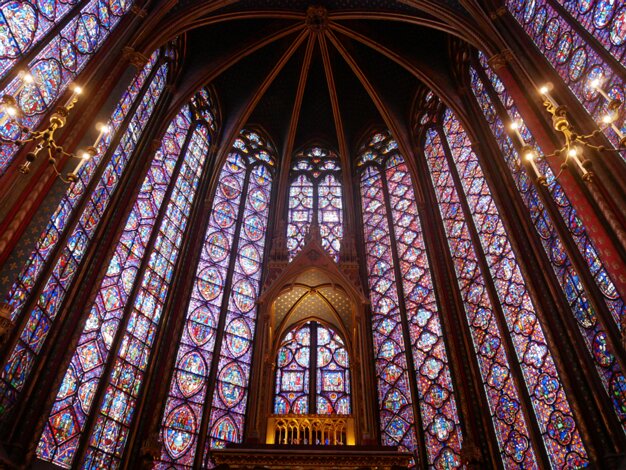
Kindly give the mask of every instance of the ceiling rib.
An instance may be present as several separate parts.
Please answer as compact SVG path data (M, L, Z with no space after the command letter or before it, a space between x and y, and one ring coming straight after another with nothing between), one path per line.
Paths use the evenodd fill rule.
M426 73L423 68L418 67L404 57L388 48L376 41L343 25L336 23L331 23L331 29L368 47L381 54L407 71L416 78L423 83L442 99L444 103L455 110L463 119L467 118L462 109L457 109L456 103L452 102L448 99L449 91L440 85L439 81L435 79L433 74Z
M224 72L242 60L260 49L269 45L304 28L303 24L297 24L288 27L245 46L239 50L216 64L209 70L202 74L190 84L185 84L183 92L179 94L170 106L170 110L167 118L170 119L174 117L182 106L195 91L206 84L211 83Z
M372 84L365 75L355 60L335 35L332 31L328 31L328 38L341 55L367 92L385 123L397 142L401 153L404 157L404 161L411 170L413 179L416 180L416 171L414 159L408 157L413 154L410 151L410 146L406 137L406 133L402 131L402 127L397 122ZM420 199L420 194L416 199Z
M321 34L319 41L320 45L320 50L330 96L332 110L340 156L342 171L342 177L345 188L352 188L351 175L351 169L349 155L349 148L345 136L344 128L340 110L338 95L334 81L334 77L325 35L326 31ZM345 211L345 218L346 232L351 234L351 228L354 224L352 211ZM353 207L353 199L351 191L344 191L343 194L347 207Z
M189 19L189 12L184 11L178 15L174 14L172 18L168 18L167 24L160 27L153 25L153 31L157 32L148 41L144 42L139 39L133 41L135 49L149 55L148 51L152 51L171 40L193 29L224 22L245 19L283 19L292 20L300 22L304 20L305 16L304 12L282 11L254 11L240 12L211 16L206 16L223 6L216 8L212 8L199 18Z
M225 160L226 156L231 149L237 136L248 120L250 116L267 90L281 71L297 50L302 44L309 34L309 31L302 31L290 46L286 50L260 85L250 97L248 102L233 124L225 133L216 163L218 168L221 168ZM211 189L215 186L218 175L217 171L213 176L211 183Z
M287 187L290 168L291 155L293 150L302 104L312 57L317 35L310 30L304 58L301 69L289 126L280 169L280 176L278 190L278 194L285 194ZM284 202L285 198L278 198L276 210L282 220L284 211Z

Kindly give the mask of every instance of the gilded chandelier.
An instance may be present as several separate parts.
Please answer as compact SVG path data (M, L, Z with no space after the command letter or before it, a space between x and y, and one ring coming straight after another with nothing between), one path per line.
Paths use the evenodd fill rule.
M66 151L62 146L58 144L55 135L56 131L64 127L70 112L74 107L83 89L75 84L70 86L72 93L68 100L62 105L57 107L50 116L47 127L41 130L34 130L21 123L24 113L20 107L17 98L24 88L36 83L35 78L28 72L19 73L20 83L13 95L5 94L0 101L0 127L9 124L16 124L20 130L16 138L0 137L0 142L13 144L22 146L30 142L35 146L26 156L26 161L19 168L21 173L26 174L30 172L31 165L43 151L47 156L48 162L53 168L58 177L64 182L69 183L77 180L79 172L83 165L97 154L97 147L104 135L109 132L109 127L101 123L96 126L99 132L94 144L76 153ZM64 179L57 166L58 160L63 157L75 158L79 160L73 171L68 173Z
M533 174L540 184L547 185L547 180L536 165L537 160L553 157L564 156L560 172L556 175L557 179L563 170L567 168L570 161L579 169L584 180L589 182L593 178L592 163L584 154L585 149L603 152L621 152L626 150L626 136L616 124L620 114L620 109L623 104L621 100L611 98L602 87L603 83L602 78L595 78L589 82L590 88L597 91L607 102L606 113L602 118L600 124L613 130L619 139L619 148L610 148L600 145L594 145L591 140L603 134L600 128L586 135L577 133L569 121L567 107L556 102L550 94L551 86L546 84L538 90L543 99L543 105L552 117L553 128L562 134L565 142L562 147L547 155L539 155L536 149L525 141L519 130L520 124L516 121L511 122L510 128L521 144L521 157L528 162Z

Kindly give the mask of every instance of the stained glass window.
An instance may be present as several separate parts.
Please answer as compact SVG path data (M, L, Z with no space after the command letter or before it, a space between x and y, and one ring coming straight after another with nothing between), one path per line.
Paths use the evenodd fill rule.
M501 150L502 156L511 173L538 233L547 257L550 261L563 293L568 302L591 357L594 361L603 385L612 399L615 410L622 424L626 426L626 381L621 368L613 353L614 347L607 339L607 333L585 288L583 281L557 233L557 229L535 187L520 165L518 151L505 131L505 122L517 121L526 141L536 147L534 139L523 123L516 107L499 78L487 67L483 55L481 58L485 81L481 79L479 69L471 68L472 87ZM621 317L626 313L626 307L616 290L604 267L596 249L579 219L574 208L563 191L547 163L542 160L536 162L545 177L549 194L553 197L562 219L555 222L564 224L580 251L581 258L585 260L603 295L607 308L619 326Z
M91 431L84 466L118 468L141 385L148 362L191 207L210 144L210 129L206 121L195 119L195 98L190 105L185 105L170 124L155 155L132 209L101 284L46 424L37 451L38 457L65 467L70 467L98 390L104 388L102 402L98 406L94 427ZM108 360L113 360L112 372L103 384L101 380ZM167 199L163 215L159 222L159 213ZM210 98L204 90L200 95L205 101ZM118 347L116 357L111 357L111 349Z
M184 329L181 337L162 422L161 433L163 444L159 467L191 468L198 451L206 461L209 447L221 447L227 442L241 441L247 401L248 387L257 309L255 303L259 291L269 211L269 202L273 179L274 151L263 136L254 131L242 130L221 170L212 204L204 245L196 271L195 280L186 312ZM205 443L198 441L202 427L209 433ZM215 380L209 381L211 375Z
M595 120L600 122L603 115L607 113L607 101L590 84L593 79L600 78L602 82L602 87L611 98L624 101L625 95L624 69L611 63L582 36L577 19L623 64L626 34L626 7L611 0L592 0L581 2L567 2L560 0L574 17L571 23L559 13L550 0L507 0L506 5L538 48L558 73L570 89ZM615 146L619 146L619 136L610 126L603 131ZM622 131L626 131L626 116L623 112L615 123Z
M20 75L13 79L0 93L4 94L15 95L23 114L21 122L31 128L36 128L47 112L54 104L101 46L124 14L130 10L134 2L117 0L91 0L85 4L57 34L49 38L47 44L28 63L28 69L35 80L30 84L23 83ZM58 21L68 10L73 2L48 1L37 1L37 8L32 2L12 1L2 4L0 15L0 46L0 76L4 75L10 66L30 48L52 25L49 21ZM6 171L17 151L17 147L10 144L0 144L0 176ZM20 136L19 126L14 122L0 128L0 135L13 138Z
M384 442L417 452L417 439L423 439L428 455L422 458L435 467L453 468L461 465L460 454L462 437L440 319L413 188L412 178L395 141L388 132L375 133L362 151L358 163L361 170L361 192L370 296L372 304L372 321L379 399L381 407L381 426ZM420 411L421 429L416 432L414 414ZM416 374L413 386L409 377L409 363ZM412 406L413 399L420 402L417 410Z
M287 229L287 246L292 259L304 245L304 241L314 217L319 225L322 238L322 246L338 261L341 240L343 236L343 215L342 192L340 181L340 165L338 157L329 150L318 146L314 146L298 153L293 157L291 172L292 181L289 192L289 221Z
M521 410L521 391L515 387L510 363L514 360L519 363L537 423L553 468L566 468L587 465L587 455L532 301L527 289L507 234L475 153L462 126L450 110L445 110L441 127L429 129L426 134L424 150L448 240L484 384L501 453L505 466L537 466L537 457L531 444L529 427ZM510 352L504 347L507 335L511 340L514 349ZM492 281L497 298L490 297L488 285ZM483 256L489 272L483 271L480 260ZM474 245L472 231L480 242L480 246ZM498 320L501 311L503 323Z
M98 155L89 161L80 171L78 180L70 186L37 243L36 247L8 295L7 300L13 309L12 314L14 321L26 315L25 325L5 367L0 374L0 414L4 414L15 401L19 392L23 387L53 323L92 238L117 186L118 182L155 107L166 82L168 66L159 59L160 52L155 52L148 64L135 78L114 111L109 123L112 129L120 131L107 134L100 143ZM102 171L98 179L91 181L100 167ZM80 214L74 225L70 222L74 214ZM35 291L38 281L43 284L42 290ZM117 145L108 148L114 141Z
M350 396L350 369L348 353L343 339L331 328L316 322L308 322L289 331L281 343L276 360L276 375L274 405L274 414L318 414L323 415L334 414L349 415L351 411Z
M6 73L15 62L24 55L45 36L45 34L78 4L79 0L35 2L13 0L4 2L0 7L0 29L3 33L0 40L2 42L0 62L0 78L3 78Z

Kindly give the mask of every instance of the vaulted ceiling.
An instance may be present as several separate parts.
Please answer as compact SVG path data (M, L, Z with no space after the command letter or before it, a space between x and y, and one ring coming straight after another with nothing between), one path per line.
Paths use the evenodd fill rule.
M154 27L162 41L178 34L185 38L184 64L172 110L177 109L196 88L209 82L214 85L220 104L227 138L245 125L258 125L268 132L280 155L290 155L297 149L314 141L328 144L343 154L353 155L363 134L371 128L401 126L407 130L414 98L419 87L427 86L453 104L457 93L452 77L455 65L450 50L467 40L480 48L480 38L472 32L476 25L470 15L454 0L422 2L366 1L319 1L315 5L299 0L246 1L224 2L180 2L166 16L167 22Z

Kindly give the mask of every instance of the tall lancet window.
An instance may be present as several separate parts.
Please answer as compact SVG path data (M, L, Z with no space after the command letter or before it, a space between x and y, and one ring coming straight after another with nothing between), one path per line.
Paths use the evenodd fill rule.
M626 427L626 379L615 355L615 346L609 339L608 330L619 328L626 313L626 305L619 295L600 258L598 252L574 208L558 182L548 163L542 159L534 163L546 178L546 190L552 200L542 201L541 194L520 162L520 147L516 148L505 129L505 125L515 121L526 142L536 147L535 140L523 123L516 106L499 78L487 66L485 57L481 55L480 60L470 71L472 88L500 148L502 157L508 167L527 208L546 255L559 282L562 292L568 303L591 359L595 364L599 377L622 425ZM580 253L571 254L566 249L561 236L572 240ZM588 272L583 275L579 265ZM601 315L600 309L605 311L607 315Z
M343 211L340 164L338 157L335 153L325 148L314 146L296 154L292 160L291 181L288 206L289 214L287 233L287 245L291 259L295 256L303 246L311 223L315 221L319 224L323 247L329 252L334 259L338 260L341 241L343 234Z
M50 332L55 327L55 321L99 224L118 186L120 179L155 108L167 81L169 65L164 56L164 51L157 51L151 57L147 65L135 77L114 111L108 123L112 131L100 141L98 155L82 167L78 180L70 186L37 242L34 250L6 298L12 309L12 319L18 323L19 335L0 374L0 416L4 415L14 404L27 381Z
M13 95L23 112L23 123L29 127L36 128L48 112L101 46L122 18L133 6L134 2L121 0L49 1L4 1L0 6L0 78L13 77L5 88L0 91L0 95ZM0 176L5 172L16 154L18 146L0 143ZM20 127L14 122L0 127L0 137L20 137ZM35 79L31 82L24 82L24 74L18 73L18 69L26 69ZM5 117L3 108L0 112L0 122ZM63 26L56 30L55 25Z
M332 414L349 415L351 410L350 397L350 369L348 353L343 339L331 328L314 321L310 321L294 328L286 334L279 348L276 360L276 373L274 407L274 414L315 414L328 415Z
M361 151L358 163L361 174L360 183L366 256L372 315L372 327L380 409L380 422L384 444L398 446L418 454L418 448L426 449L427 456L416 455L418 459L438 468L459 467L462 437L446 347L411 176L407 165L389 132L380 132L373 135Z
M531 436L537 429L552 468L574 468L588 464L588 457L538 315L496 204L468 136L453 112L446 108L435 125L425 127L423 149L432 181L431 189L436 197L447 238L471 336L503 462L506 467L533 468L539 466L538 449Z
M626 7L623 2L610 0L567 1L561 0L507 0L506 5L537 47L594 119L600 122L603 115L607 114L608 100L591 85L593 79L599 79L604 90L610 98L624 101L626 83L623 77L626 72L624 61L626 57ZM603 130L615 146L619 146L619 136L609 125ZM617 118L616 125L621 128L622 133L626 131L626 115L623 111Z
M161 425L162 452L159 465L180 468L191 468L197 455L205 461L210 447L223 447L226 442L241 442L244 427L257 308L255 302L259 293L276 153L265 137L256 131L242 130L220 172L210 212L209 220L191 294L184 319L184 323Z
M38 458L66 467L71 466L78 455L81 460L79 464L88 467L115 468L119 466L143 381L157 334L183 237L200 178L207 159L212 136L216 131L212 97L203 89L178 114L169 125L136 198L102 280L46 423L37 451ZM87 420L93 412L96 419ZM88 439L80 439L85 432Z

